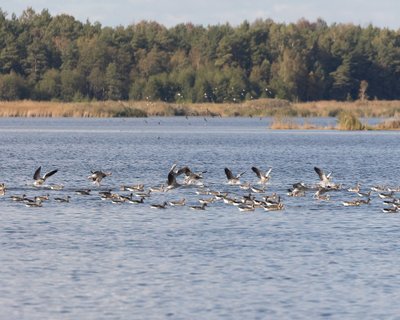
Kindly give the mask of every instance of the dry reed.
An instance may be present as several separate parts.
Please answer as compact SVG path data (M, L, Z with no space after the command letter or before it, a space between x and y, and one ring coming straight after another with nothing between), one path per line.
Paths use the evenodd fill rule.
M0 101L0 117L133 117L156 116L210 116L233 117L238 116L253 117L337 117L342 111L351 112L358 117L393 117L400 116L400 101L382 101L348 102L326 101L299 103L291 103L285 100L273 99L261 99L235 103L224 103L220 104L212 103L175 103L140 101L70 102L72 103L57 102L17 101Z

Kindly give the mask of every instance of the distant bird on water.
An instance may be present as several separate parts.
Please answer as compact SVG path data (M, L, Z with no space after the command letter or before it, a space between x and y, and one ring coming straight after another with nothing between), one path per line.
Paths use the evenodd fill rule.
M33 179L35 180L34 183L35 186L39 186L43 185L46 180L47 179L51 176L58 172L58 169L48 172L42 176L41 175L41 166L38 168L37 168L34 174Z

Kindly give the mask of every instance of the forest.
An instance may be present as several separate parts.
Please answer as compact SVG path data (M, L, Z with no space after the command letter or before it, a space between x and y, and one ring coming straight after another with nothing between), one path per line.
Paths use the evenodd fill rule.
M232 103L261 98L275 98L298 102L326 100L351 101L360 99L393 100L400 99L400 32L371 25L364 27L352 24L328 24L322 19L312 22L302 19L293 24L277 23L270 19L261 19L251 22L245 21L236 27L226 24L202 26L189 23L176 25L168 28L154 21L142 21L126 26L104 27L98 22L80 22L72 16L64 14L53 16L46 9L36 13L32 8L27 8L18 18L14 13L10 16L0 9L0 100L6 101L26 99L41 101L94 101L117 100L182 102L193 103L206 102L217 103L228 102Z

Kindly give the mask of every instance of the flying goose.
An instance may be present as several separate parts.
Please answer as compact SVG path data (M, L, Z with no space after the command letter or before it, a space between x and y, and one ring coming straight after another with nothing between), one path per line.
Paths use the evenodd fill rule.
M272 170L272 168L265 172L261 170L260 170L256 167L254 166L251 168L254 173L255 171L255 173L260 180L259 181L260 184L264 184L268 182L270 179L270 174Z
M336 183L331 182L331 173L330 173L327 175L325 174L323 170L317 167L314 167L315 172L318 174L320 180L319 185L319 186L327 189L336 190L340 189L340 185L334 184Z
M198 173L192 172L190 168L187 166L185 166L178 170L178 173L182 173L185 174L184 183L187 184L197 184L202 183L199 181L203 179L203 175L202 174L207 172L208 171L203 171Z
M181 186L181 184L176 181L176 174L171 171L170 171L168 175L167 186L165 189L167 191Z
M91 171L91 175L88 176L88 179L92 180L95 185L100 186L100 184L103 178L108 177L106 176L110 176L113 174L110 172L105 172L99 170L95 171Z
M231 170L227 168L224 168L225 173L228 180L228 184L237 185L237 184L241 184L240 179L240 177L246 172L243 172L235 176L233 175Z
M38 168L37 168L34 174L33 179L35 180L34 182L34 186L39 186L43 185L47 178L48 178L53 175L57 172L58 172L58 169L48 172L42 176L41 175L41 166Z

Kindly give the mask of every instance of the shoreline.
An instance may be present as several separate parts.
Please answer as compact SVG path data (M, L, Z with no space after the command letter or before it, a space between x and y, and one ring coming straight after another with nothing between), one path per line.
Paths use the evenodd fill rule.
M319 130L323 129L336 130L400 130L400 100L390 101L357 101L351 102L325 101L294 103L285 100L273 99L260 99L235 103L175 103L144 101L102 101L78 102L34 101L30 100L14 101L0 101L0 117L32 117L55 118L69 117L77 118L150 117L156 116L163 117L179 116L228 117L269 117L273 118L271 129L286 129ZM338 118L338 125L334 127L329 126L329 128L317 126L306 120L303 124L296 123L295 118L302 118L306 119L327 117ZM383 122L371 126L361 123L357 118L384 118ZM343 114L350 115L352 123L343 125L339 120Z

